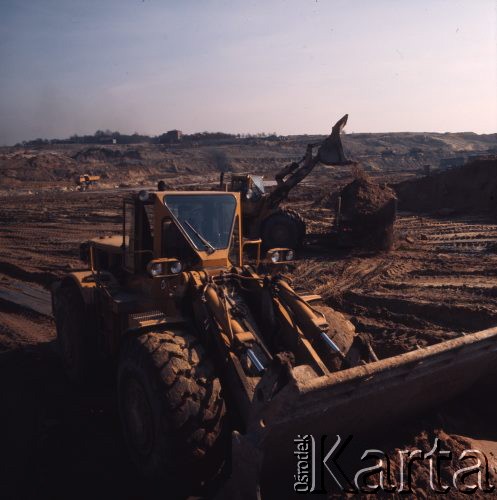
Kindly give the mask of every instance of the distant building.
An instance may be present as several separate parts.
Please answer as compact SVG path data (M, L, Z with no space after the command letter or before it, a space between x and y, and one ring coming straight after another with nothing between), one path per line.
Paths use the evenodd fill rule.
M97 137L96 136L95 143L100 144L115 144L115 140L112 136L106 135L102 135Z
M182 137L183 135L182 131L178 130L171 130L159 136L159 142L165 144L175 144L181 142Z

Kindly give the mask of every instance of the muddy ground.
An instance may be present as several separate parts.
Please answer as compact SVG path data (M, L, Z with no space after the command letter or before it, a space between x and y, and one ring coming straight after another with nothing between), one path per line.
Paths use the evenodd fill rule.
M82 267L78 257L78 244L90 237L120 232L120 201L122 193L115 190L97 190L84 193L41 190L35 194L4 194L0 200L0 307L1 483L6 497L29 498L65 498L112 493L112 497L129 498L145 497L150 493L129 462L120 431L112 382L91 391L73 388L64 376L56 349L54 327L47 298L50 284L64 273ZM333 221L332 210L321 205L324 193L344 183L324 170L292 193L289 204L302 213L317 244L305 246L292 274L296 286L322 295L328 304L345 313L359 330L372 334L374 350L383 358L497 325L497 221L484 214L446 216L401 212L396 223L397 241L393 252L377 254L333 249L321 235L327 232ZM480 388L391 428L387 432L371 438L374 446L394 452L396 448L423 446L427 451L437 435L453 450L475 447L486 451L492 474L497 474L497 414L494 397ZM415 466L415 486L422 497L427 487L427 468ZM190 173L187 179L177 176L169 182L179 185L206 181ZM404 179L400 172L394 180Z

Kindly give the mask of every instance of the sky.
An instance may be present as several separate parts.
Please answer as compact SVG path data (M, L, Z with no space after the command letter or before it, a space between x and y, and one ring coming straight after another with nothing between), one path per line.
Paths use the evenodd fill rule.
M156 135L176 127L184 132L221 131L236 133L275 132L279 134L326 133L339 117L349 112L348 132L445 131L497 132L497 1L493 0L177 0L0 0L0 146L36 138L60 138L107 129Z

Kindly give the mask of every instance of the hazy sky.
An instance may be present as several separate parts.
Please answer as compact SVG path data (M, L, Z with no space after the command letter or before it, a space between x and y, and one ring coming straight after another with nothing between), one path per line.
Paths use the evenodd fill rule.
M156 134L176 127L186 132L203 131L302 133L326 133L335 120L346 112L350 113L348 131L458 131L497 132L497 4L496 0L262 0L258 1L74 0L0 0L0 145L38 137L62 137L105 129Z

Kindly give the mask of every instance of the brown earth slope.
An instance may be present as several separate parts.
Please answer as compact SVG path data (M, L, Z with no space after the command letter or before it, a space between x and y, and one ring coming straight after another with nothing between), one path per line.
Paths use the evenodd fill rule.
M415 212L427 212L448 209L462 213L487 212L497 216L497 157L492 158L476 160L463 166L454 168L418 179L405 181L394 186L400 201L398 208Z
M160 178L172 179L192 175L213 175L216 179L220 171L227 170L272 175L286 164L301 158L308 143L322 140L326 136L290 136L277 139L234 139L226 141L205 141L167 146L158 144L138 144L128 145L54 144L35 147L0 147L0 191L51 189L73 189L75 175L88 173L102 176L101 186L108 187L154 183ZM442 158L488 152L497 146L496 134L481 135L468 133L448 134L424 133L386 133L382 134L345 134L342 138L346 155L361 162L365 169L371 172L389 171L397 174L406 173L414 174L426 164L436 167ZM316 172L338 175L344 172L343 167L331 167L317 166Z

